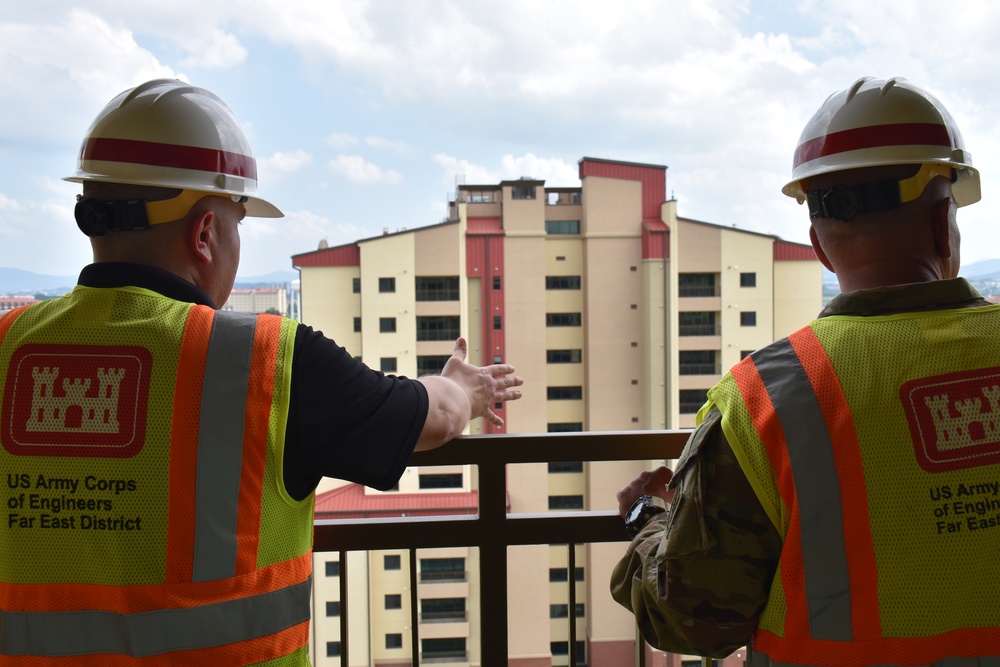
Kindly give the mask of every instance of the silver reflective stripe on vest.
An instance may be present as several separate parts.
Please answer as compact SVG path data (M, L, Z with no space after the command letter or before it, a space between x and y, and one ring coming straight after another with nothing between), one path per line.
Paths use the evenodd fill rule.
M283 589L255 596L183 609L172 609L130 614L119 614L102 611L50 612L0 612L0 655L50 657L103 654L121 654L137 657L148 657L173 651L198 649L246 641L278 632L308 620L311 579Z
M853 638L850 599L850 582L848 573L841 499L833 453L833 447L821 409L805 371L788 340L784 339L755 353L752 357L772 402L786 439L801 521L801 536L807 606L809 615L810 636L815 639L849 641Z
M219 311L215 315L204 372L198 443L196 490L196 518L193 569L193 582L225 579L235 575L237 555L237 529L238 505L243 456L243 432L255 328L257 317L252 314Z

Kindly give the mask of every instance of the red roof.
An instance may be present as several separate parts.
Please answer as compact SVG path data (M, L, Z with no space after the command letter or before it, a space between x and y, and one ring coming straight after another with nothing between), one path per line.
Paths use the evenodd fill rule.
M798 261L805 260L817 262L818 258L812 246L808 244L800 244L776 239L773 248L773 259L777 261Z
M461 492L401 493L394 492L380 493L366 493L364 485L356 484L347 485L318 495L315 501L315 518L324 519L457 515L473 515L478 513L478 491Z
M294 268L315 267L350 266L360 266L360 247L356 244L349 244L341 246L321 249L292 256L292 263Z

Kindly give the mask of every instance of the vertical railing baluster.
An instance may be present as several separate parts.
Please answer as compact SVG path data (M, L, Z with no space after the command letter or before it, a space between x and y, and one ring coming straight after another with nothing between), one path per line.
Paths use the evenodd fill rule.
M420 663L419 628L418 630L419 618L417 587L417 552L416 548L409 548L410 607L411 625L411 658L413 667L419 667Z
M340 632L341 640L340 663L341 667L349 667L348 652L348 621L347 617L348 611L347 572L347 551L339 551L339 570L340 578L339 582L340 592Z
M569 667L576 667L577 663L576 656L576 592L575 565L576 561L575 554L575 544L571 542L568 546L568 569L569 591Z

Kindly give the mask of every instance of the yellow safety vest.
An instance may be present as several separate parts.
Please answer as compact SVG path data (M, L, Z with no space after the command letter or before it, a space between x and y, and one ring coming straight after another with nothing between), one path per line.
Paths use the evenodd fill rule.
M1000 305L878 317L830 316L744 358L712 391L700 417L714 404L721 410L725 435L767 513L785 541L767 604L753 640L752 665L827 665L835 667L878 665L968 665L967 657L1000 659L1000 388Z
M296 502L284 492L281 469L296 322L276 316L240 314L179 302L140 288L102 289L79 287L66 296L11 312L0 319L0 462L6 511L0 524L0 665L249 665L306 665L311 582L312 497Z

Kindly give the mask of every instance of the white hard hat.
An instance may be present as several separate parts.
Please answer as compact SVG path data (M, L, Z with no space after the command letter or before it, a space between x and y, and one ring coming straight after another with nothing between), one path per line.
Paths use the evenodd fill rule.
M252 217L283 217L281 210L257 196L257 176L256 163L247 137L229 107L218 97L209 91L173 79L160 79L147 82L119 94L100 112L88 130L81 147L75 173L63 179L72 182L94 181L173 188L245 199L246 215Z
M783 193L802 202L806 197L808 179L819 174L866 167L902 164L936 164L949 166L955 170L955 180L952 186L953 197L958 207L974 203L981 198L980 178L965 147L960 131L949 113L934 97L902 78L883 80L865 77L856 81L850 88L832 94L808 122L799 139L793 162L793 179L782 188Z

